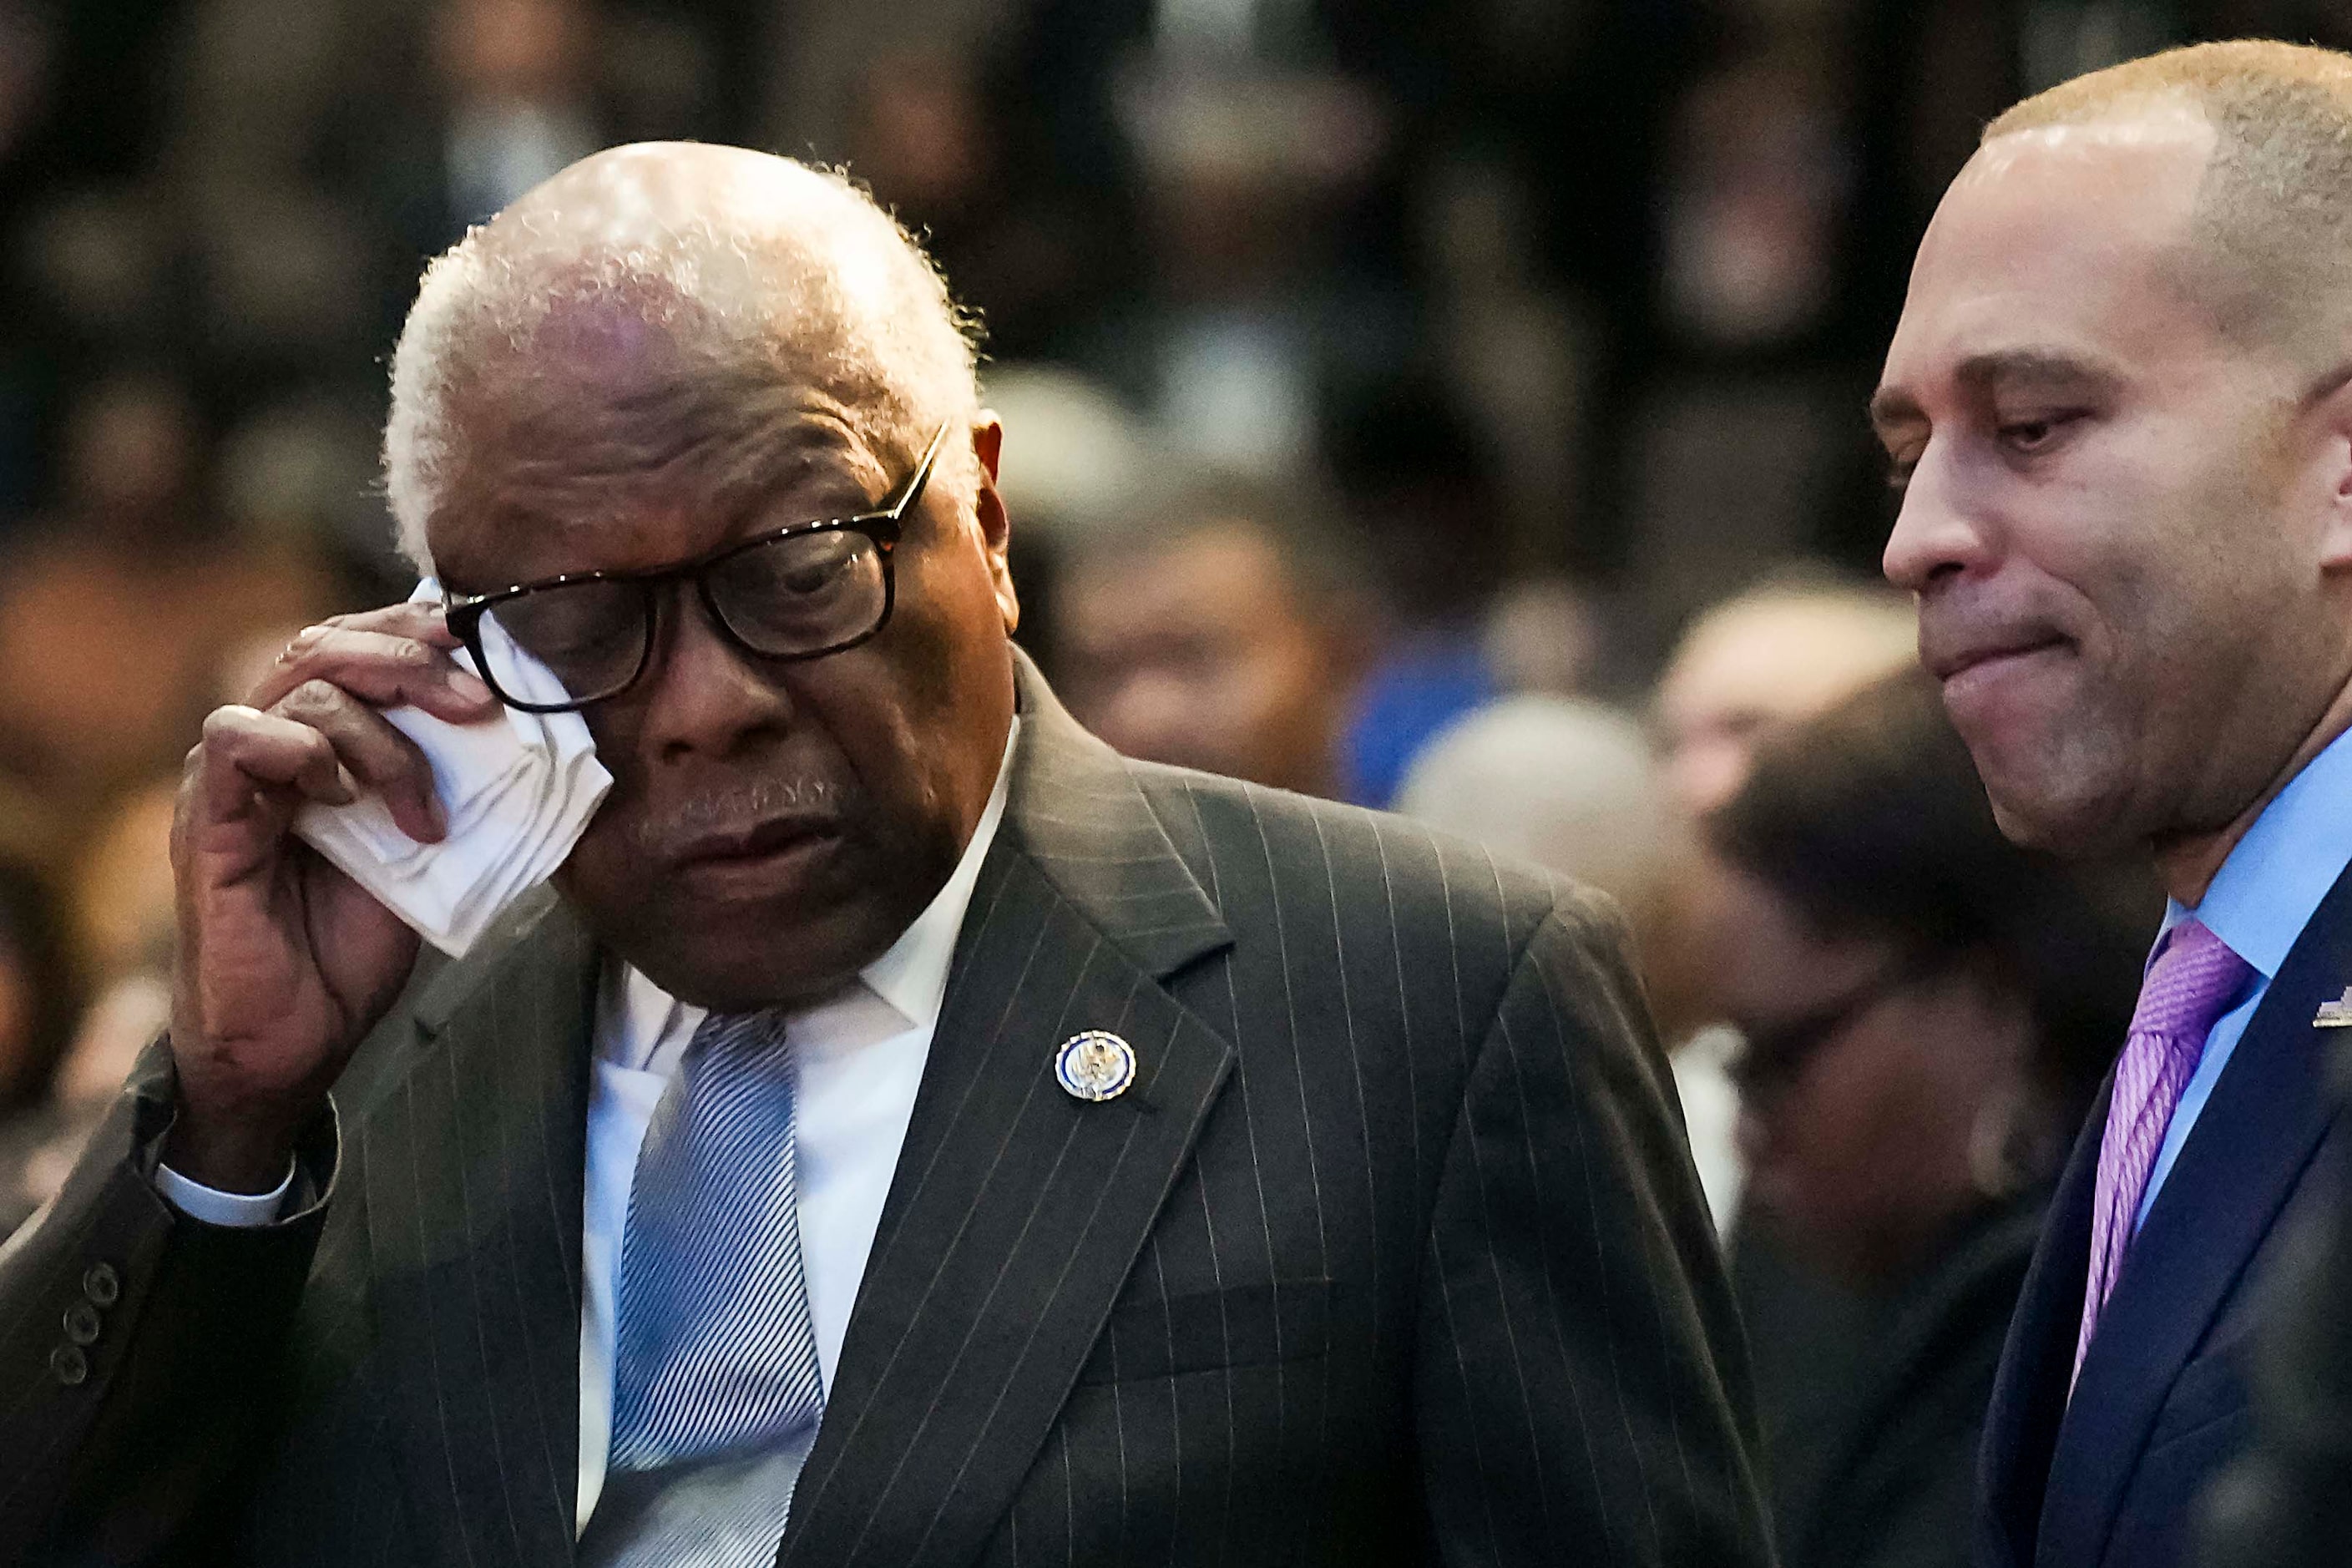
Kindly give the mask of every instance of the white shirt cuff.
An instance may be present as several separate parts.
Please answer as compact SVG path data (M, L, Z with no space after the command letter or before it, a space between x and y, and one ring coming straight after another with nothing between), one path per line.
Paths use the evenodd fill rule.
M159 1163L155 1172L155 1184L163 1195L182 1213L204 1223L225 1227L246 1228L263 1226L277 1221L295 1175L295 1163L290 1160L286 1175L270 1193L251 1194L225 1192L199 1184Z

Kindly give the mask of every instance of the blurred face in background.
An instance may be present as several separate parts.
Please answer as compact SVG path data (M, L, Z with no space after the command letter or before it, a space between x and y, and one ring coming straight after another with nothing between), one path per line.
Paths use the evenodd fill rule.
M38 1012L37 980L28 957L6 933L0 933L0 1089L7 1090L7 1099L31 1087Z
M2188 283L2193 218L2214 135L2195 112L2174 108L2087 126L2011 133L1981 149L1949 191L1922 247L1873 414L1904 496L1884 561L1888 578L1919 595L1921 652L1975 758L2004 830L2020 841L2078 852L2222 830L2258 800L2345 683L2347 658L2342 591L2324 572L2344 442L2284 353L2228 337Z
M856 110L852 121L849 161L880 200L896 209L923 214L929 223L959 215L986 196L992 174L988 155L992 145L977 81L968 61L956 54L893 53L869 65L862 75Z
M1824 938L1764 881L1712 858L1703 875L1698 932L1717 1000L1746 1042L1732 1073L1741 1090L1740 1144L1749 1165L1748 1198L1777 1220L1776 1232L1820 1266L1860 1286L1895 1279L1933 1246L1944 1226L1982 1201L1973 1142L1988 1106L2016 1090L2032 1030L2023 1006L1962 968L1921 973L1890 941Z
M118 375L102 384L76 412L66 437L65 477L69 506L81 522L107 530L133 532L168 514L184 499L191 481L198 438L194 415L184 388L168 379L133 374Z
M1080 721L1122 753L1313 794L1330 794L1350 671L1340 632L1309 606L1271 540L1244 522L1204 527L1137 556L1102 554L1078 563L1065 591L1061 687Z
M580 0L445 0L435 20L436 56L449 82L463 94L476 98L531 100L574 91L586 59L589 22Z
M1901 607L1837 595L1792 593L1737 600L1704 616L1678 647L1659 684L1655 711L1666 785L1684 815L1694 820L1728 800L1745 781L1756 746L1772 732L1813 715L1912 659L1914 633Z
M13 859L0 860L0 1115L43 1096L47 1087L66 1027L79 1007L79 990L51 888L42 876Z

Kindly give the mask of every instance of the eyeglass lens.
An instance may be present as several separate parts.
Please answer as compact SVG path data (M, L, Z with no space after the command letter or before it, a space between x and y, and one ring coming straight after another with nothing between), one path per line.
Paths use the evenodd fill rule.
M887 605L888 589L880 550L872 538L856 530L836 527L768 541L715 562L702 573L703 592L728 632L757 654L782 658L808 656L863 639L876 629ZM487 615L514 645L554 675L572 702L583 704L614 695L635 680L649 649L654 595L644 583L626 580L552 584L499 603ZM535 684L530 670L514 666L495 637L484 639L490 681L505 698L528 700Z
M817 652L865 636L880 617L887 597L880 550L870 536L853 529L835 529L788 537L725 558L709 568L703 580L709 602L733 634L759 653L780 657Z

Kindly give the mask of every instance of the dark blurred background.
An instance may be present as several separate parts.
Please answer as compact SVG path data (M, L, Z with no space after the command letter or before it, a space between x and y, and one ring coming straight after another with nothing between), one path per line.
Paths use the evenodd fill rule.
M1631 911L1713 1202L1729 1235L1745 1228L1738 1052L1690 911L1722 903L1701 826L1743 790L1751 752L1910 662L1909 605L1873 584L1890 505L1862 413L1923 226L1990 115L2029 90L2167 43L2255 33L2352 45L2352 0L0 0L0 1231L50 1191L168 997L170 793L201 718L308 620L406 595L375 475L387 353L424 260L537 181L600 145L650 137L731 141L844 165L926 239L987 331L986 393L1007 424L1003 468L1029 645L1081 716L1123 749L1423 816L1601 883ZM1854 1344L1856 1318L1812 1302L1779 1328L1761 1297L1761 1347ZM1791 1388L1831 1385L1817 1363L1782 1356ZM1796 1432L1812 1416L1786 1400L1767 1415Z
M386 355L423 261L548 173L614 141L680 137L739 142L845 165L924 237L988 330L987 394L1008 423L1004 464L1029 644L1085 717L1126 748L1384 805L1423 768L1422 808L1611 884L1638 912L1662 903L1680 828L1737 785L1745 746L1900 661L1899 608L1864 589L1889 508L1861 416L1919 230L1989 115L2026 90L2171 40L2253 32L2352 42L2352 4L2274 0L0 0L0 1092L38 1179L71 1142L58 1100L103 1091L158 1015L170 910L161 856L173 773L200 720L293 627L406 593L375 477ZM1658 1000L1677 1034L1707 1012L1654 935Z

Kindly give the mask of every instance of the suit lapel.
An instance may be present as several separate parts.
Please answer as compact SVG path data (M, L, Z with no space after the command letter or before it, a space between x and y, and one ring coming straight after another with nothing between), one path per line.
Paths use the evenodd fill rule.
M2352 870L2335 885L2290 952L2232 1055L2129 1251L2060 1429L2049 1479L2050 1498L2040 1531L2044 1562L2098 1562L2134 1469L2169 1390L2276 1221L2334 1119L2336 1103L2326 1084L2326 1043L2312 1023L2320 1005L2338 997L2352 976ZM2085 1265L2074 1269L2077 1292Z
M1989 1516L1979 1527L1993 1533L1978 1556L2000 1568L2015 1568L2032 1563L2079 1327L2087 1272L2098 1153L2105 1121L2110 1084L2102 1089L2053 1196L2006 1341L1986 1421L1981 1469Z
M1003 827L985 863L959 944L951 982L816 1446L803 1474L780 1559L786 1566L967 1563L1000 1521L1055 1421L1231 1068L1232 1047L1169 996L1160 981L1230 940L1217 914L1122 763L1065 716L1023 661L1023 725ZM1111 1029L1129 1042L1139 1061L1135 1086L1108 1102L1083 1103L1060 1090L1051 1065L1059 1042L1085 1028Z
M446 1564L551 1563L571 1561L577 1487L582 1192L588 1050L594 963L592 942L560 906L502 957L445 970L416 1004L415 1040L362 1114L355 1142L363 1185L373 1300L392 1421L419 1531Z

